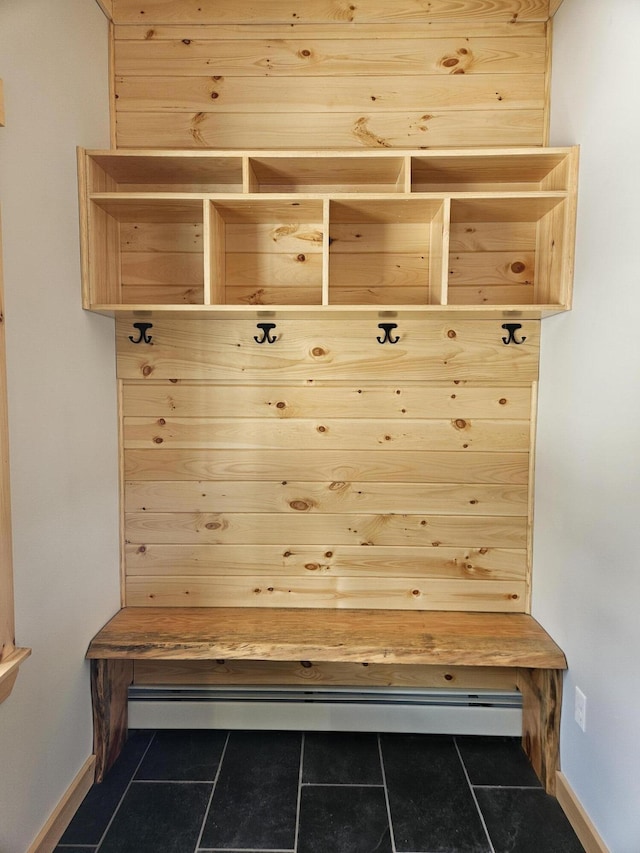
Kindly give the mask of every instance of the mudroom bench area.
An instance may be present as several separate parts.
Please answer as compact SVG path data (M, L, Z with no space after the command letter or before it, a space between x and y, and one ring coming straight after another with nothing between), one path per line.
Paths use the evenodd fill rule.
M554 793L558 759L563 653L531 615L534 439L541 319L570 307L577 148L425 151L79 151L85 308L115 317L121 446L122 608L90 643L97 779L102 779L126 740L129 688L149 684L176 689L225 683L225 671L233 663L233 685L301 685L300 667L322 684L343 687L444 687L519 691L522 698L522 744L546 791Z

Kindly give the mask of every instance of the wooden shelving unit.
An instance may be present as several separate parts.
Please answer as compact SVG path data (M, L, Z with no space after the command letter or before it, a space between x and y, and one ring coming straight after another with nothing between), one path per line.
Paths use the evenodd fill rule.
M570 308L578 157L578 148L420 151L239 152L235 151L79 151L84 271L84 308L104 313L173 311L242 316L276 310L285 312L421 310L481 316L538 318Z

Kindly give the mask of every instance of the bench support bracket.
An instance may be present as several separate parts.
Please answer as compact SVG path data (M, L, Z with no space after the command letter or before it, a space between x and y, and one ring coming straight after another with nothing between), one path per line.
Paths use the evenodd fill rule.
M93 659L91 663L91 686L94 734L94 752L96 756L95 782L100 782L117 758L127 738L128 718L127 704L128 700L128 688L133 679L133 661L117 659Z
M522 746L547 793L555 796L556 778L556 771L560 769L559 753L561 705L562 701L562 670L550 669L530 669L518 668L517 673L517 686L523 696L523 715Z

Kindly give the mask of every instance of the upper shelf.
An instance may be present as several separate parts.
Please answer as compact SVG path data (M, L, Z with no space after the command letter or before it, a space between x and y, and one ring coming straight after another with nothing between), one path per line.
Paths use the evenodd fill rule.
M283 152L189 151L79 151L82 222L84 307L99 312L175 311L221 315L272 312L437 310L486 316L538 317L570 308L578 148L526 149Z

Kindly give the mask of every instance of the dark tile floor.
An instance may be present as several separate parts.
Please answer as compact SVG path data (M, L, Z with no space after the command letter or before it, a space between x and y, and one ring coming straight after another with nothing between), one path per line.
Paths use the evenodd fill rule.
M543 792L516 739L392 734L194 731L132 731L122 754L102 784L93 786L55 850L59 853L189 853L219 851L318 853L583 853L583 849L556 801Z

